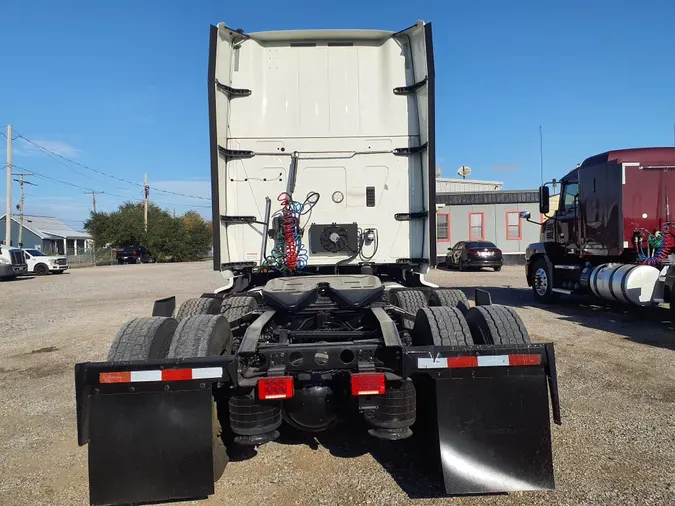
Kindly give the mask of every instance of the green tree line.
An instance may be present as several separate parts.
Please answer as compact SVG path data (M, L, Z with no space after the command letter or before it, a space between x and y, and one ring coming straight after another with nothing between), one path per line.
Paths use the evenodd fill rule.
M191 261L200 259L207 255L212 243L212 230L211 223L206 221L195 211L188 211L183 215L174 218L170 213L151 203L148 207L148 231L144 232L144 204L125 203L115 211L108 213L92 213L84 225L85 230L91 234L97 247L108 246L119 248L134 246L145 246L158 261Z

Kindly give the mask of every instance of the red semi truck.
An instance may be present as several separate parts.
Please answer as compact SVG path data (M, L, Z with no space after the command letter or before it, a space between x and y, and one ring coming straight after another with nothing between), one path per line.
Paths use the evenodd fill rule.
M643 306L670 303L675 276L675 256L671 255L675 241L675 148L642 148L610 151L589 158L562 178L558 208L552 216L541 224L541 241L527 247L526 277L536 300L546 303L554 302L561 294L589 293L601 299ZM548 183L540 188L540 213L550 213ZM529 212L521 215L529 220Z

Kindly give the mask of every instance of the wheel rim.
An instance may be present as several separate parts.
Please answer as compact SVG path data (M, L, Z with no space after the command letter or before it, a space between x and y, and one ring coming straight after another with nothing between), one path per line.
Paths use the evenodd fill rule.
M539 296L543 296L547 293L548 287L548 277L545 268L538 268L535 274L534 284L535 290Z

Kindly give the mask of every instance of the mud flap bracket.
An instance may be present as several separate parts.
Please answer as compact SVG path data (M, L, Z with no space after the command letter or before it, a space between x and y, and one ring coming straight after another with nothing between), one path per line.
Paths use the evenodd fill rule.
M90 499L92 505L142 504L146 503L205 498L214 493L212 442L212 394L210 389L197 388L177 391L151 391L131 394L126 392L92 395L90 399L89 422L89 477Z

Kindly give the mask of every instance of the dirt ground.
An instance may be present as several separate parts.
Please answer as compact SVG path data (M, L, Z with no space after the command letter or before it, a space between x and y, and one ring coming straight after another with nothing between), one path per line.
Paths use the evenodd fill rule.
M473 286L490 287L495 302L513 304L527 325L534 342L555 342L562 404L563 426L552 426L556 491L466 498L437 498L439 489L417 466L409 445L394 447L343 427L317 438L305 438L264 445L253 458L231 462L211 499L193 504L216 505L422 505L675 505L675 330L666 310L632 311L588 304L576 298L551 307L536 307L525 284L522 267L506 267L500 273L434 271L429 279L441 285L464 288L472 298ZM63 275L24 279L0 285L0 505L88 505L87 449L77 446L73 370L75 362L104 360L117 329L129 318L150 315L154 299L177 294L178 302L225 284L209 263L117 266L74 270Z

